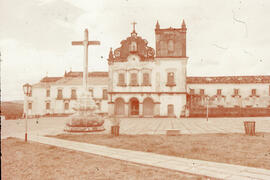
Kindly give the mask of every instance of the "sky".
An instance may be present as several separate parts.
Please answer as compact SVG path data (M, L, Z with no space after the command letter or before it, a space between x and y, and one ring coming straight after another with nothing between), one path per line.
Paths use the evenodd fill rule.
M239 75L270 75L270 0L218 0L168 0L164 1L152 0L71 0L0 0L0 41L1 63L1 100L6 101L23 99L22 85L26 83L34 84L39 82L44 76L63 76L65 71L82 71L83 63L83 46L72 46L70 42L83 40L84 36L83 31L88 28L90 40L100 40L101 46L89 46L89 71L108 71L107 60L110 48L116 49L120 46L120 42L130 36L133 21L137 22L136 29L138 35L148 40L150 46L155 49L155 25L158 19L161 28L180 28L183 18L187 26L187 54L189 58L187 68L188 76L216 76Z

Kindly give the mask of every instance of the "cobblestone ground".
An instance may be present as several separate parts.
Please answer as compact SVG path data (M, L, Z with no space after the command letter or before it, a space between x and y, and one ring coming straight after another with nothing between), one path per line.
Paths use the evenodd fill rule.
M247 118L210 118L207 122L206 118L183 118L179 119L163 118L125 118L121 119L120 129L120 133L125 134L165 134L167 129L180 129L182 134L191 134L214 133L244 133L244 128L243 121L251 121L251 120L256 122L256 132L270 132L270 117L249 117ZM50 117L50 118L28 119L28 133L34 135L54 135L64 133L64 129L67 118L59 117ZM25 131L25 120L5 120L1 122L1 139L9 136L23 135ZM110 122L106 120L104 125L107 130L98 133L110 133Z

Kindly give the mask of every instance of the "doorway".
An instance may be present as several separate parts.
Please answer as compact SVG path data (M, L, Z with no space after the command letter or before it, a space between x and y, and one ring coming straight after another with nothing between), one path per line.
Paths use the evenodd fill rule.
M139 102L137 98L132 98L131 100L130 98L129 105L129 109L130 107L129 111L129 115L133 116L134 115L139 115Z

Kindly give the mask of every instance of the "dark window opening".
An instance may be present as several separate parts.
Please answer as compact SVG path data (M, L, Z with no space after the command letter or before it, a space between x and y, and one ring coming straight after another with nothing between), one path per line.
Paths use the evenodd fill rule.
M72 89L71 92L71 99L77 99L77 96L76 89Z
M58 89L57 98L58 99L63 99L63 94L62 89Z
M222 94L222 90L221 89L217 89L217 95L221 95Z
M107 89L103 89L103 100L107 100L108 98L108 94Z
M204 89L200 89L200 95L204 95L205 93Z
M49 110L50 108L50 103L48 101L46 104L46 110Z
M65 110L68 110L69 108L69 103L65 103L64 106Z
M46 92L46 97L50 97L50 89L47 89Z
M175 86L175 81L174 72L168 72L167 77L167 84L165 85L170 86Z
M31 110L32 110L32 103L28 103L28 109Z

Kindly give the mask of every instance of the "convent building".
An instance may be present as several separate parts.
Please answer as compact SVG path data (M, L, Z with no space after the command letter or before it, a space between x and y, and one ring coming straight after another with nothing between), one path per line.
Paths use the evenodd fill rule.
M148 46L148 41L137 34L134 28L129 37L121 41L121 46L114 50L110 49L108 60L108 72L90 72L88 75L88 88L101 112L122 117L201 117L206 115L206 109L211 117L240 116L270 116L270 76L228 76L206 77L187 77L187 68L188 58L186 52L186 38L187 28L184 20L179 28L168 28L162 29L157 21L155 29L155 35L156 45L155 49ZM28 106L28 113L33 116L38 115L67 115L75 112L72 108L76 102L77 98L82 93L82 72L74 72L70 71L65 73L63 77L44 77L39 83L32 85L32 93L25 103L25 107Z

